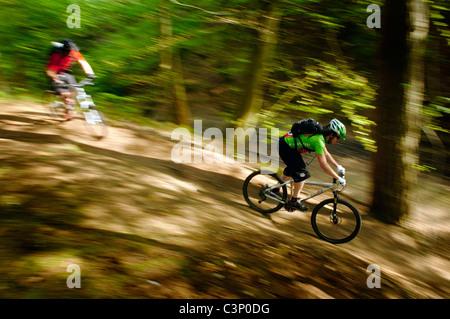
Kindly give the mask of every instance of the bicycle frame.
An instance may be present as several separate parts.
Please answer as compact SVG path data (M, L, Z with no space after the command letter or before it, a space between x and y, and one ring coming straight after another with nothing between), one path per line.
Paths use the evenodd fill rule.
M335 198L337 199L338 188L338 184L336 182L332 183L319 182L313 181L306 181L305 183L310 185L314 185L325 186L323 189L316 191L316 192L306 196L299 199L300 202L305 201L312 198L317 196L331 189L333 193ZM280 183L266 189L266 191L270 191L275 188L277 188L290 184L291 192L290 191L291 196L292 196L294 185L294 181L295 180L291 179L289 180L284 182L280 184ZM284 201L270 195L269 192L265 192L265 196L271 199L279 202L285 204L285 202Z
M87 127L91 136L99 139L103 138L106 134L107 123L105 117L97 108L92 99L92 95L87 94L83 87L87 85L94 85L93 80L86 78L75 84L64 84L60 87L70 88L71 96L74 100L74 104L66 104L61 95L57 95L55 91L47 91L47 93L51 93L58 99L50 102L49 110L52 117L58 120L66 120L66 117L61 115L62 114L72 113L75 114L79 111L82 113Z
M75 109L77 104L82 110L89 109L89 105L95 106L91 96L86 93L83 86L90 85L94 85L92 80L86 78L75 84L64 84L60 87L69 88L72 96L75 100L75 105L69 105L62 102L67 109ZM61 95L57 95L55 91L51 90L49 92L53 93L56 98L62 99Z
M346 200L339 198L339 193L345 189L345 182L340 183L337 179L333 179L332 183L312 181L305 181L305 184L319 186L323 186L323 188L317 191L312 191L304 197L299 199L300 202L308 200L322 194L327 191L334 193L332 198L319 199L311 214L311 224L316 234L321 238L328 242L336 244L345 243L355 238L361 228L362 219L358 209ZM296 185L292 177L286 181L282 181L278 174L267 170L258 170L251 173L244 182L243 189L244 198L251 208L265 215L276 212L283 207L289 212L293 212L298 209L304 211L308 210L291 202L294 189ZM345 180L344 172L339 172L339 176ZM290 183L291 189L290 195L287 187ZM263 204L268 198L270 201Z

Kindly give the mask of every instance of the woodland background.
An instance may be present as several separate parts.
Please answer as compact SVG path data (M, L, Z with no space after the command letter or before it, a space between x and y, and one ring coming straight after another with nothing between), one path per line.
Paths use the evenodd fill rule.
M408 195L420 176L432 175L448 179L450 175L450 40L450 6L447 0L396 0L374 1L350 0L282 0L178 1L174 0L96 1L25 1L0 0L0 93L2 97L38 98L50 86L44 72L50 48L50 43L66 36L75 40L98 77L92 94L108 116L143 123L148 119L170 122L189 127L195 119L204 119L204 127L276 127L287 131L293 121L305 117L314 117L324 123L336 116L347 125L349 136L361 145L361 149L372 153L374 190L371 209L383 222L396 223L409 214ZM373 12L366 9L371 3L381 6L381 28L369 28L365 22ZM75 11L66 11L71 3L80 7L80 28L67 28ZM81 68L74 67L77 79L82 79Z

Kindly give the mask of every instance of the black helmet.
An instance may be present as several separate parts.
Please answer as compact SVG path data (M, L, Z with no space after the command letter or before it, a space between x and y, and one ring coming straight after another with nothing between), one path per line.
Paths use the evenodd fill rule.
M71 50L78 51L79 51L79 48L73 40L67 38L63 38L65 39L62 39L63 47L63 51L65 51L67 53L71 51Z

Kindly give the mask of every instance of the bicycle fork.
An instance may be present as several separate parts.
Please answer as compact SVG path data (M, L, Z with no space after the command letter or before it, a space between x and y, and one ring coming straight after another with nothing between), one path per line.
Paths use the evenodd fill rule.
M329 219L330 217L330 222L336 225L340 222L339 218L337 216L337 212L338 196L338 192L335 190L333 190L334 200L333 204L333 208L330 214Z

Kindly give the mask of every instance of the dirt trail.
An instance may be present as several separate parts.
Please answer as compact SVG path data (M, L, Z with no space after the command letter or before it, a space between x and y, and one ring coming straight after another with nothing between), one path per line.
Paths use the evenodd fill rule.
M266 218L247 207L241 192L242 182L254 168L245 164L177 164L171 161L171 152L176 142L171 140L171 132L116 123L105 139L98 141L89 138L80 118L64 123L56 123L49 118L40 104L3 102L0 107L0 208L3 212L1 218L0 271L7 276L0 281L0 296L17 298L30 297L46 298L73 297L98 298L415 298L450 298L448 195L450 186L427 178L427 185L417 194L418 204L407 226L402 228L381 224L369 216L365 204L370 201L369 172L362 153L349 142L348 147L329 149L347 169L349 186L344 194L358 207L363 216L363 227L357 238L345 245L332 245L321 240L314 234L309 221L310 213L289 213L283 210ZM66 266L75 263L83 268L83 289L75 291L65 287ZM381 289L369 289L366 283L369 264L377 264L381 270ZM311 165L313 176L324 177L315 164Z

